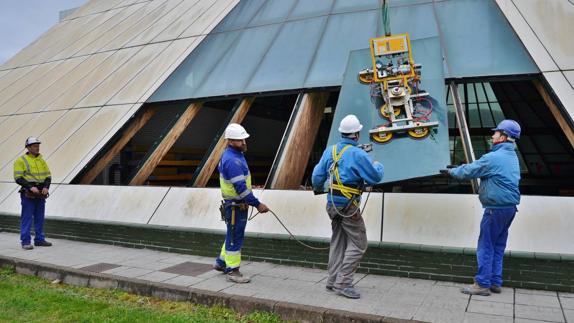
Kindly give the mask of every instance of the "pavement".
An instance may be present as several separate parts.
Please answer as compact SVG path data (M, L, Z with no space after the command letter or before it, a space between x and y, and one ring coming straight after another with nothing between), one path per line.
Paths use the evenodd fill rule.
M325 270L286 266L260 262L242 261L241 271L253 279L250 284L236 284L227 282L224 275L211 269L214 259L205 257L115 246L57 239L47 239L55 244L51 247L38 247L30 251L21 250L18 234L0 232L0 257L9 257L16 260L29 261L66 268L75 271L98 273L115 277L157 283L167 286L220 293L224 295L239 295L256 299L305 305L360 314L367 314L390 318L436 322L574 322L574 294L503 287L502 293L489 296L471 296L460 293L460 288L465 284L364 274L355 274L355 286L362 294L361 299L355 300L344 298L326 290L325 285L327 274Z

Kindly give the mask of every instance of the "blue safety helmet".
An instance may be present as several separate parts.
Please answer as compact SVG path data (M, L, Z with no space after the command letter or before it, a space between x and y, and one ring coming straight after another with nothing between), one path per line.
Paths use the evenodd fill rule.
M509 137L516 139L519 139L520 137L521 132L521 128L519 124L515 121L513 120L507 119L502 121L501 121L496 128L492 129L494 131L500 131Z

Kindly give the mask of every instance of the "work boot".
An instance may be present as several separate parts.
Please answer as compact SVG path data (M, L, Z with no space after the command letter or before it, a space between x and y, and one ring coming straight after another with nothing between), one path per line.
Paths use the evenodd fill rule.
M24 244L23 246L22 244L22 249L27 250L32 250L35 248L30 244Z
M338 295L341 295L348 298L355 299L359 299L360 297L360 293L352 286L341 289L337 288L334 287L333 290L337 292Z
M239 270L235 270L230 272L227 274L227 281L237 283L248 283L250 282L250 278L246 277L243 276L242 273L239 272Z
M462 294L476 295L485 296L490 296L490 289L488 288L484 288L479 285L475 283L473 284L461 289Z
M213 265L213 269L220 272L224 272L224 270L225 268L216 263L216 264Z
M48 247L52 246L52 243L49 242L44 240L44 241L35 242L34 245L37 246Z
M501 291L501 286L493 285L490 287L490 291L493 293L500 294L502 290Z
M325 287L327 291L334 292L334 287L331 285L326 285Z

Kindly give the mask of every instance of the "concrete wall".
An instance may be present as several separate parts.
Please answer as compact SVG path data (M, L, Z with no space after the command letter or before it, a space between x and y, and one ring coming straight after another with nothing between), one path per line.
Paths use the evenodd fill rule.
M218 189L200 188L101 186L57 185L52 188L52 194L47 203L47 216L55 218L69 218L189 228L224 230L224 224L220 221L218 209L220 194ZM364 215L369 241L378 241L453 247L476 247L482 210L476 195L383 193L371 193ZM574 197L561 197L523 196L516 218L511 228L508 249L514 251L574 254L574 214ZM325 211L325 196L316 196L306 191L258 190L254 193L275 212L295 235L313 237L326 238L330 237L330 223ZM20 204L14 183L0 183L0 213L15 214L20 213ZM271 214L261 214L248 224L247 231L252 233L287 234Z

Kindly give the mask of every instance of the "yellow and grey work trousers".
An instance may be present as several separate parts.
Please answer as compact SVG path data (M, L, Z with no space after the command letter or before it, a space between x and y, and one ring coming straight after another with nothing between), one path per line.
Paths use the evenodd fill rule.
M244 235L248 217L248 205L244 203L233 205L229 204L225 206L225 220L227 229L225 242L223 243L220 254L216 259L216 263L219 267L224 268L224 272L227 273L239 269L241 261L241 250L244 239Z
M332 233L329 256L327 286L332 286L339 289L343 289L349 287L353 284L353 277L362 258L367 248L367 240L365 223L356 206L352 205L348 207L337 207L337 211L334 206L328 203L327 212L332 222ZM338 213L347 215L356 214L351 217L342 217Z

